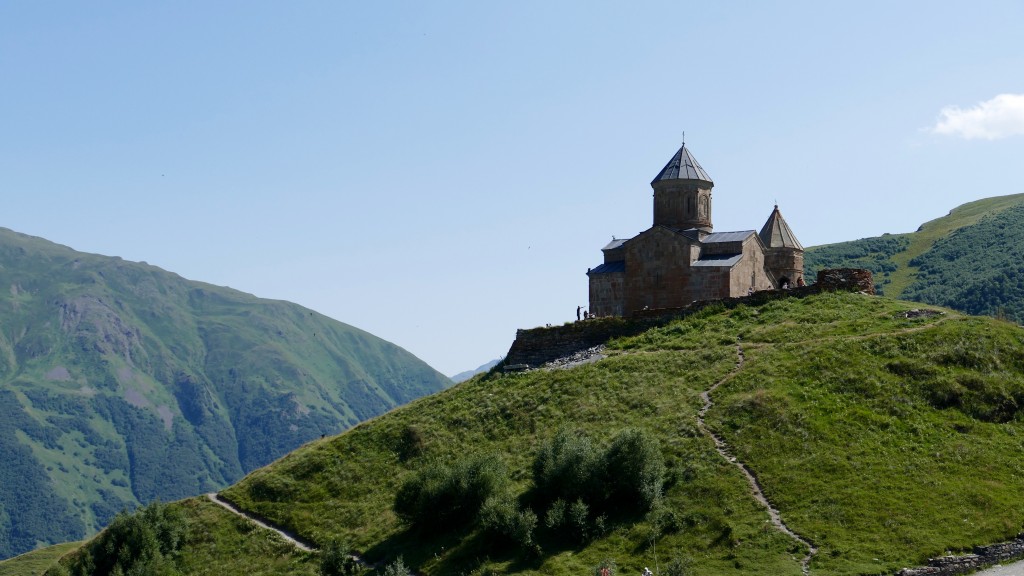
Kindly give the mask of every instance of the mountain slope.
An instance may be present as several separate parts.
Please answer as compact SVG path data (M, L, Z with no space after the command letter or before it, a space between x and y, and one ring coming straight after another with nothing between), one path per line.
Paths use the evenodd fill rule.
M1020 272L1020 254L1024 239L1024 193L980 200L952 209L948 215L926 223L913 233L894 234L808 248L805 254L805 269L810 279L821 268L854 267L871 269L874 274L879 292L888 296L947 306L973 314L1001 313L1024 322L1024 295L1016 287Z
M339 431L400 404L451 385L447 379L404 350L371 335L291 303L261 299L233 290L190 281L152 266L84 253L0 228L0 459L0 557L8 557L44 543L78 539L102 526L119 510L156 499L169 500L217 489L311 439Z
M1011 538L1024 526L1024 472L1018 457L1024 436L1024 331L1009 323L934 310L919 311L916 304L854 294L825 294L730 309L713 308L641 335L610 342L604 360L566 370L487 375L415 402L338 436L313 443L250 475L223 493L241 506L322 545L342 537L373 562L390 562L399 556L423 574L494 573L580 574L610 560L625 574L677 560L696 574L799 574L806 547L774 528L739 468L716 452L715 443L698 423L703 393L715 386L704 423L755 477L788 526L819 549L810 561L811 574L880 574L923 562L927 557ZM629 501L613 502L607 514L583 507L577 528L547 528L553 510L539 497L536 463L559 429L578 429L603 450L631 428L655 439L668 471L660 483L663 495L650 512L637 511ZM422 532L399 518L392 506L411 478L433 478L439 464L474 462L491 453L507 468L513 507L533 508L532 548L492 536L483 517ZM206 565L232 573L233 551L220 547ZM200 539L183 549L181 563L211 546ZM585 442L576 441L566 454L586 454ZM613 478L629 478L628 467L615 466ZM274 561L270 554L263 560L243 558L252 565Z

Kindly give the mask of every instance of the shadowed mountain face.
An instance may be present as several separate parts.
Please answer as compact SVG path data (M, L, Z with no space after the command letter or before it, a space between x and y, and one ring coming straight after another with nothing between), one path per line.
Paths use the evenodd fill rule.
M38 544L78 539L106 524L117 511L157 499L171 500L222 487L311 439L338 432L407 401L445 388L451 381L403 349L357 329L288 302L265 300L238 291L190 281L152 266L78 252L43 240L0 228L0 484L0 559L31 549Z

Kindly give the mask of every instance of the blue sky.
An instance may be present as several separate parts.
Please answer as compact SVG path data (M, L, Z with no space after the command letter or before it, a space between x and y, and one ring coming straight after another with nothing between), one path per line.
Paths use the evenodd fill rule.
M518 328L567 321L587 299L586 269L601 262L600 248L614 236L629 237L651 226L651 180L676 150L685 130L687 145L714 180L715 230L760 229L776 201L799 239L807 246L909 230L969 200L1024 191L1024 5L1014 2L719 2L9 2L0 2L0 225L90 252L144 261L191 278L301 304L400 344L447 375L504 355Z

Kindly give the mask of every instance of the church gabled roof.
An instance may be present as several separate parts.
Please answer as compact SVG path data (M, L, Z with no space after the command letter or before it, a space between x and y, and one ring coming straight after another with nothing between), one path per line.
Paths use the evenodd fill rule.
M602 251L607 251L616 249L620 247L630 239L614 239L608 244L602 248Z
M658 181L679 179L684 180L700 180L714 184L710 177L699 164L684 144L668 162L651 183L652 185Z
M747 230L745 231L723 232L719 232L708 234L703 238L702 243L707 244L725 243L740 242L744 241L749 237L754 234L754 230Z
M804 249L782 216L777 205L775 205L774 210L765 224L760 231L759 236L767 248L789 248L801 250Z

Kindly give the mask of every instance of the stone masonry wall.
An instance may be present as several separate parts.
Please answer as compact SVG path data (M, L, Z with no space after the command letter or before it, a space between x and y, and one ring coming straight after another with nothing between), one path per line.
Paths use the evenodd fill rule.
M1024 558L1024 533L1011 541L992 545L975 547L973 554L957 556L946 556L929 560L928 566L915 568L905 568L897 572L896 576L951 576L970 573L984 567Z
M871 271L854 269L838 269L819 271L818 284L787 290L772 290L760 291L748 296L696 302L686 307L635 311L629 318L616 317L598 318L557 326L518 330L514 341L503 364L505 370L536 368L546 363L606 342L615 337L635 335L652 328L665 325L674 320L685 317L712 304L720 303L730 308L741 304L758 305L776 299L792 297L803 297L825 291L857 291L875 294Z
M589 293L590 313L602 316L622 316L624 307L624 280L625 276L624 272L611 272L613 273L596 274L589 276Z
M625 245L626 257L630 269L625 278L625 293L624 312L628 315L631 311L646 308L663 308L683 306L693 301L689 296L693 290L692 284L696 278L690 267L692 242L663 227L655 227L650 231L635 238Z

